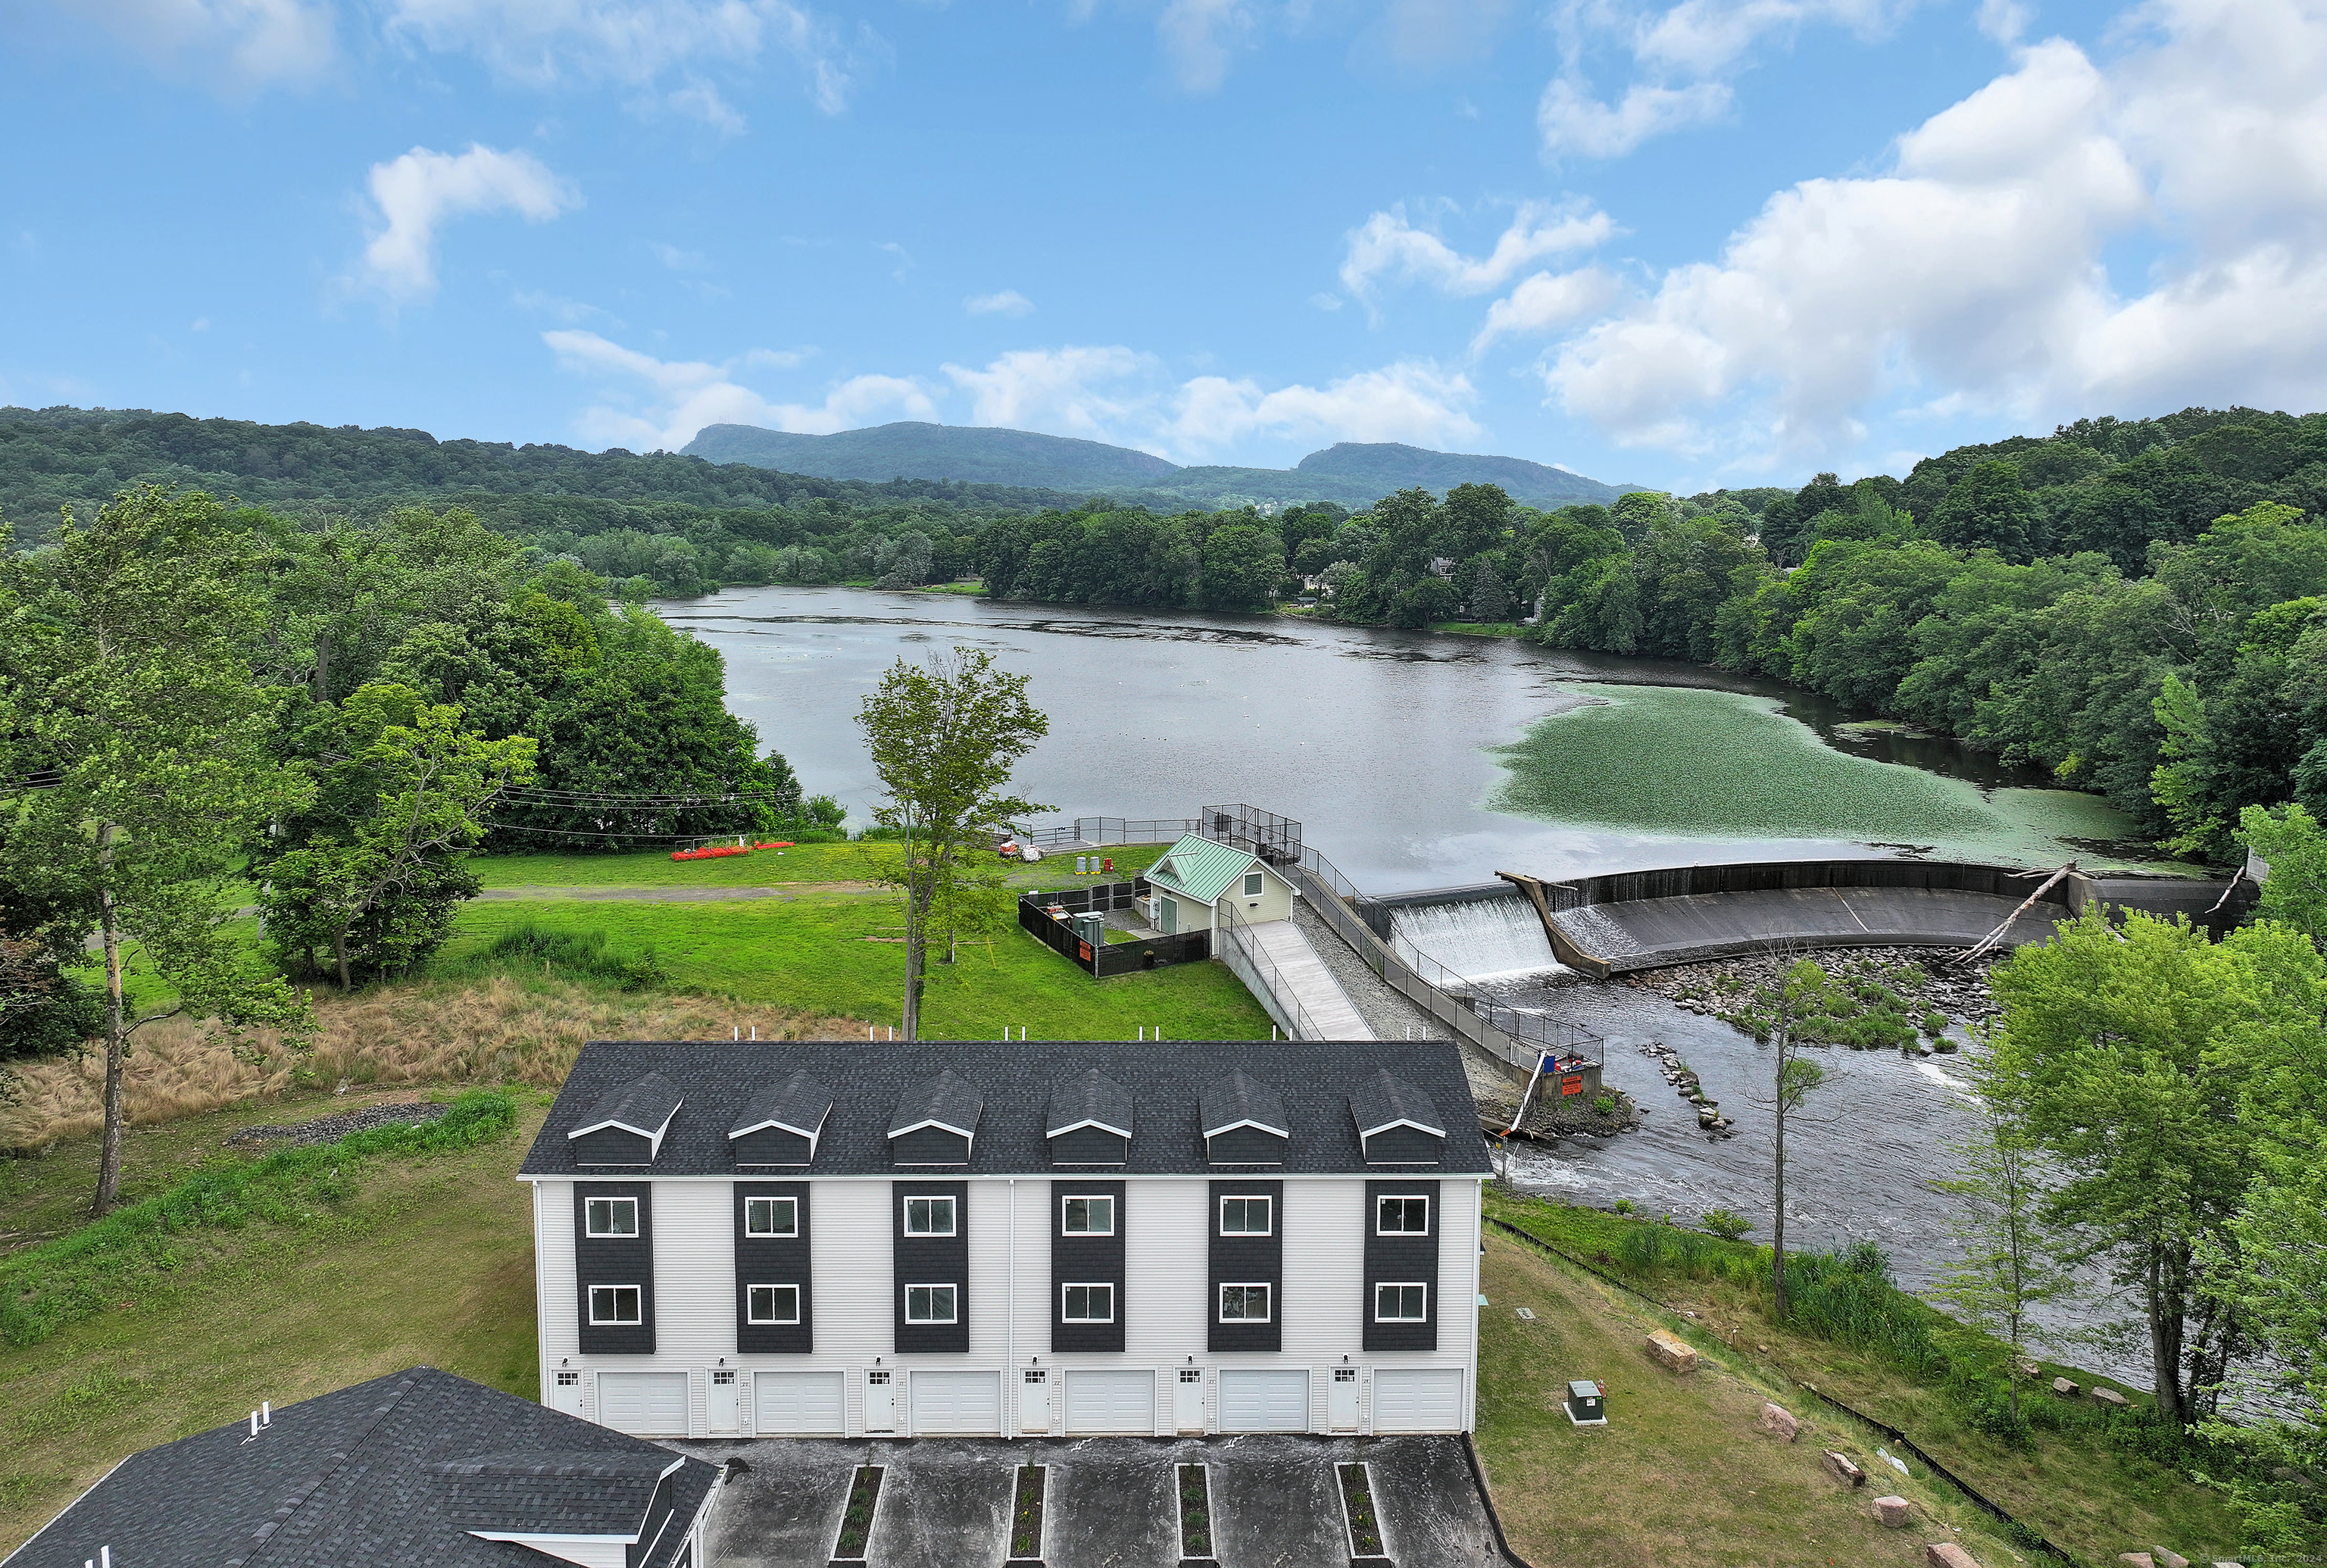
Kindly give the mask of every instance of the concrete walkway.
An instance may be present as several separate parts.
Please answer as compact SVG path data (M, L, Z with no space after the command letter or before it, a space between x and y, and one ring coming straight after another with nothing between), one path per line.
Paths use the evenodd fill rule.
M1378 1038L1295 921L1286 919L1271 921L1246 928L1325 1040L1352 1041Z

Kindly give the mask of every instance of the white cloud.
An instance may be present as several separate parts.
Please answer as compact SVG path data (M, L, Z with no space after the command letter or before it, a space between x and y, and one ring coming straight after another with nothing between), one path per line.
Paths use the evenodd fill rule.
M1450 294L1469 296L1499 287L1527 266L1548 256L1595 247L1615 232L1612 220L1603 212L1575 204L1558 207L1538 202L1523 202L1487 257L1474 259L1458 253L1435 234L1412 226L1402 207L1377 212L1348 237L1346 256L1339 275L1350 294L1366 300L1378 280L1425 282Z
M1033 302L1016 290L1005 290L988 294L969 296L964 300L964 308L968 313L976 315L1001 315L1013 318L1023 317L1034 309Z
M1657 135L1707 123L1725 115L1734 97L1727 85L1708 80L1677 88L1634 83L1617 104L1602 103L1577 82L1563 77L1548 84L1538 104L1537 121L1546 156L1556 161L1575 157L1606 159L1621 156Z
M809 99L828 115L843 111L861 77L885 58L886 45L863 23L850 29L789 0L387 0L388 27L433 51L473 54L506 78L538 88L606 82L648 89L675 75L684 79L659 102L664 107L693 116L723 131L741 130L743 117L724 100L706 73L747 71L771 54L790 61Z
M553 331L541 335L564 369L600 382L604 400L587 408L577 423L584 439L596 445L617 444L638 450L679 450L711 423L739 423L806 434L826 434L863 425L886 411L908 418L933 418L935 408L926 389L913 378L863 374L831 387L821 405L771 403L734 378L738 369L795 366L802 356L794 351L755 350L727 362L662 361L585 331Z
M1257 382L1207 376L1192 379L1181 388L1169 433L1181 450L1206 451L1230 448L1253 436L1363 442L1399 442L1433 447L1472 439L1482 433L1466 411L1476 397L1467 378L1418 361L1403 361L1387 368L1353 374L1320 388L1298 384L1265 392Z
M1216 91L1222 84L1234 54L1254 44L1260 23L1253 0L1169 0L1157 22L1157 33L1175 80L1183 89L1195 92Z
M668 270L684 273L702 271L707 266L707 258L700 252L689 251L665 242L652 242L649 248Z
M1621 289L1617 278L1596 266L1565 274L1537 273L1522 281L1508 296L1493 303L1481 329L1472 341L1471 350L1476 356L1504 335L1537 334L1563 328L1611 304Z
M1058 349L1014 350L995 358L982 370L947 363L942 372L973 398L971 425L1032 429L1101 440L1118 440L1117 431L1138 415L1147 399L1139 387L1125 387L1120 384L1154 369L1153 358L1120 346L1094 347L1069 346Z
M214 76L233 90L247 91L279 85L310 88L325 79L335 67L334 16L329 3L303 4L301 0L66 0L62 9L93 19L157 63L195 75Z
M1343 300L1340 295L1329 291L1322 291L1310 295L1308 302L1312 307L1327 313L1339 312L1343 306Z
M2106 67L2060 39L2024 50L2011 70L1901 138L1887 173L1808 181L1778 193L1710 259L1678 266L1560 344L1544 365L1552 397L1625 443L1701 451L1726 443L1806 456L1850 444L1874 408L1997 411L2023 422L2203 402L2314 406L2327 396L2327 5L2321 0L2255 0L2228 8L2200 0L2156 0L2138 14L2150 34ZM2108 247L2130 238L2166 247L2138 280L2110 277Z
M1806 23L1838 24L1866 39L1881 35L1914 0L1685 0L1668 10L1630 22L1635 57L1651 68L1706 78L1735 67L1765 35L1794 33Z
M362 260L368 281L395 298L407 299L427 294L435 287L435 247L439 229L449 219L473 214L511 210L531 222L546 221L580 205L580 194L528 153L500 151L473 144L465 153L451 154L419 147L369 170L369 187L376 221Z

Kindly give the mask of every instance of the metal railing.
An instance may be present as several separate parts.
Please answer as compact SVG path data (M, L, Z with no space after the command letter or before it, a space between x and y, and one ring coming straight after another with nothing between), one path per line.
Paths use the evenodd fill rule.
M1071 824L1041 828L1012 829L1015 841L1045 848L1081 845L1096 847L1111 845L1170 843L1198 828L1196 819L1131 819L1102 817L1076 818Z
M1237 910L1233 901L1223 899L1218 906L1221 915L1220 939L1214 951L1292 1038L1314 1041L1327 1038L1254 935L1250 925Z

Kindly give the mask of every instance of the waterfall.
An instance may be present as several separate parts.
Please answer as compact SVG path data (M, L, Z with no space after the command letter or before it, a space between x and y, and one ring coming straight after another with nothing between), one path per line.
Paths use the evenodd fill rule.
M1498 976L1564 970L1554 957L1537 915L1524 899L1513 896L1440 904L1401 906L1393 910L1394 930L1418 950L1466 979L1481 980Z

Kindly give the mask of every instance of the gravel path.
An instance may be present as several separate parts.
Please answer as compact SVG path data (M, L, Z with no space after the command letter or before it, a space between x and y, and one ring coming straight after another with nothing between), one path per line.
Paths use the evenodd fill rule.
M334 1115L300 1125L249 1127L223 1140L227 1145L268 1142L304 1144L329 1142L353 1133L391 1125L425 1123L443 1117L452 1107L444 1104L410 1103L379 1105Z

